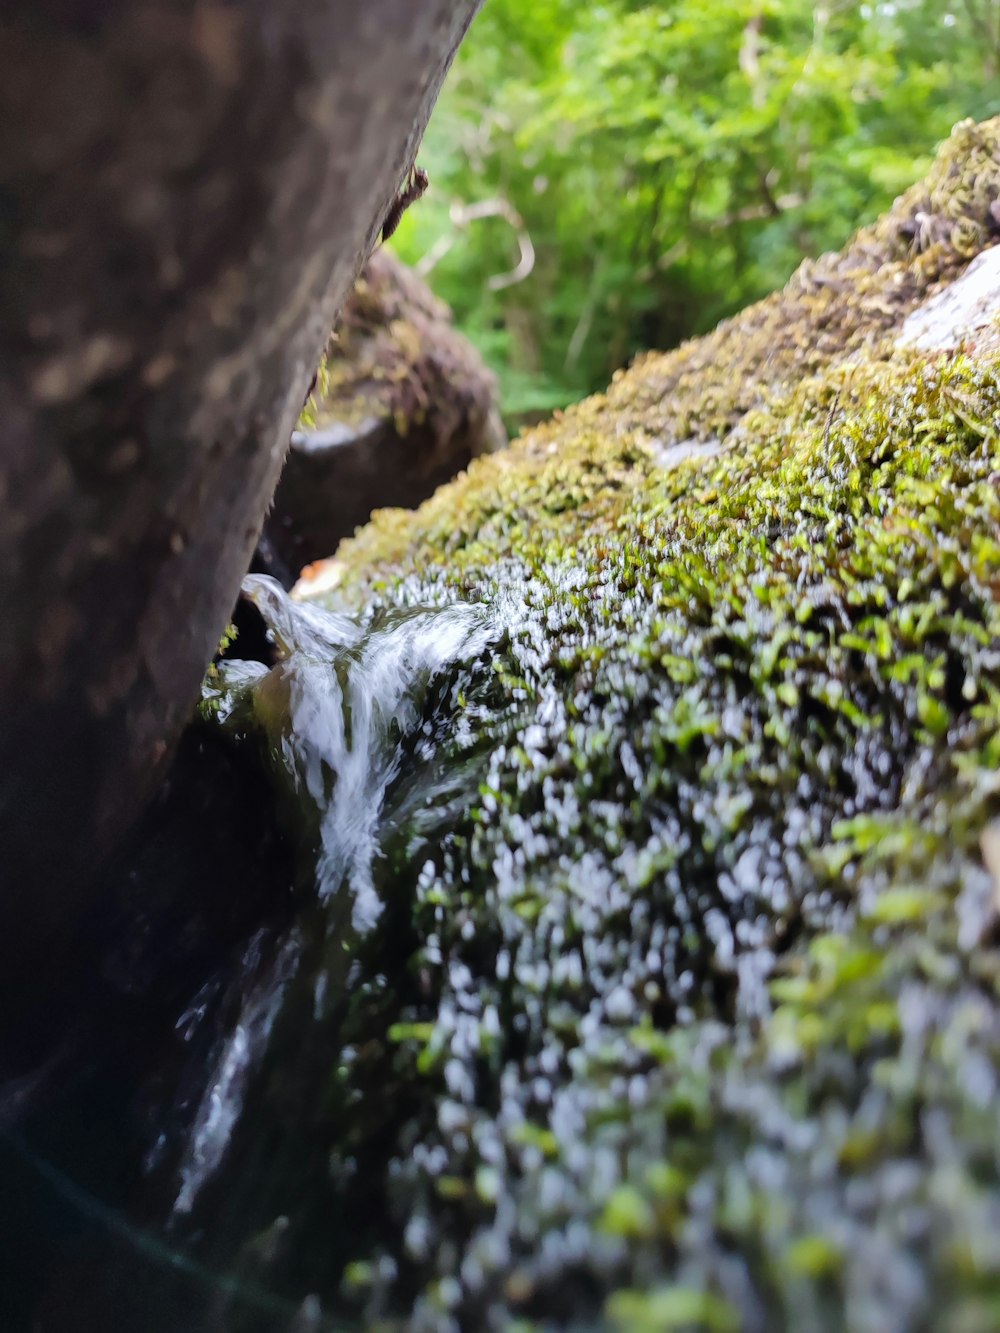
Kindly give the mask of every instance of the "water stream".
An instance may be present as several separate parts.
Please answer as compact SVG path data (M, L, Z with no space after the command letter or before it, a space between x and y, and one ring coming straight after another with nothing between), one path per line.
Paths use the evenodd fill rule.
M466 603L396 612L365 628L355 618L293 603L274 579L253 574L243 588L260 611L280 653L275 668L239 661L221 666L219 683L209 689L222 723L239 736L251 723L256 725L279 791L286 794L290 819L313 826L299 888L310 933L307 938L297 921L279 943L270 942L266 962L257 938L249 945L237 988L245 991L239 1014L221 1045L182 1154L175 1213L191 1212L198 1195L223 1160L250 1081L264 1057L290 982L308 955L313 1024L321 1025L337 1012L350 977L345 962L381 920L391 886L379 873L385 858L384 840L400 826L401 813L418 802L432 813L449 793L465 789L466 773L434 767L442 738L457 726L468 732L476 674L488 680L487 652L500 634L487 606ZM196 1005L178 1024L190 1027L205 1018Z

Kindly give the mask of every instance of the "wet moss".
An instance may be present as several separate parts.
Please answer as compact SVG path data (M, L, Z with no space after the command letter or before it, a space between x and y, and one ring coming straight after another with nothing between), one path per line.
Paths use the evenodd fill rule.
M384 1212L357 1232L338 1298L346 1308L423 1327L539 1326L595 1317L627 1329L986 1329L1000 1322L1000 970L994 886L980 859L980 836L1000 807L1000 364L962 351L921 356L892 345L901 318L988 240L989 205L1000 192L1000 123L959 126L928 179L841 254L804 267L784 292L694 345L640 362L608 391L473 468L414 514L385 513L341 551L336 605L365 604L367 613L471 598L490 604L503 632L488 669L453 695L436 762L476 775L463 796L384 831L383 878L395 934L366 945L354 1002L364 1027L343 1029L341 1118L328 1129L333 1178L366 1180L342 1188L349 1205L377 1192ZM382 974L390 942L398 967L377 1005L356 1000ZM663 451L692 438L714 446L666 468ZM387 1129L385 1091L406 1110Z

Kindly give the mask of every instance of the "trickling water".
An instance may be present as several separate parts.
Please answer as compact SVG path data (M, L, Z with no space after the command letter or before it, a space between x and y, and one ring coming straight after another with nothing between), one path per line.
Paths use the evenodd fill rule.
M311 958L312 1020L319 1021L342 997L345 929L355 941L377 926L385 906L375 883L383 833L396 825L385 801L409 754L420 779L411 783L430 804L451 786L455 775L428 776L439 731L452 725L470 686L470 668L500 635L494 619L485 605L465 603L397 612L368 627L349 616L293 603L278 583L267 576L249 576L243 587L264 618L281 658L275 667L240 661L223 663L208 693L220 720L237 735L252 725L264 734L277 783L291 794L297 818L315 822L315 847L306 874L305 895L318 905L324 962ZM246 949L242 1000L237 1017L217 1046L212 1071L192 1123L179 1165L175 1213L190 1213L202 1189L220 1166L241 1112L248 1081L265 1054L289 982L300 968L305 945L298 929L292 929L263 965L257 938Z
M365 630L349 616L293 604L276 581L265 576L249 576L243 587L262 613L283 657L265 681L244 663L222 668L223 686L253 690L257 720L266 719L270 702L275 704L281 730L273 739L297 795L309 799L319 822L315 888L320 901L326 901L346 884L351 898L351 926L360 933L372 928L382 909L373 881L373 863L378 854L378 830L388 788L398 776L406 748L433 733L433 720L423 716L428 694L443 675L477 659L500 633L486 606L462 603L445 607L397 612ZM451 693L455 702L461 685L455 680Z
M180 1188L174 1206L175 1213L190 1212L200 1191L221 1163L242 1108L248 1082L255 1064L264 1052L288 982L297 965L300 946L299 934L293 930L279 948L260 980L250 987L235 1026L223 1043L201 1100L179 1169ZM249 946L243 960L246 977L259 967L262 937L258 934ZM188 1016L183 1014L179 1027Z

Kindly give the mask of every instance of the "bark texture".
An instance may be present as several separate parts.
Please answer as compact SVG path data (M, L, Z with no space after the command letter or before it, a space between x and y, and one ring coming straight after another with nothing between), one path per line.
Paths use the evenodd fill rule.
M446 69L479 0L249 0L239 5L176 0L16 0L0 17L0 122L10 129L0 150L0 503L0 833L3 917L0 969L6 978L62 933L99 865L148 796L194 704L199 683L247 566L289 437L329 330L412 158Z

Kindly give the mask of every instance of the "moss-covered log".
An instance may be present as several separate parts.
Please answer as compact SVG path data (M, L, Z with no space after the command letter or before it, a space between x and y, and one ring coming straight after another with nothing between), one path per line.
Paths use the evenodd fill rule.
M102 855L136 813L193 706L199 682L246 568L288 439L338 306L355 278L417 144L445 70L476 6L475 0L257 0L241 5L180 0L82 4L35 0L5 6L0 22L0 119L8 129L0 155L0 397L3 407L0 459L0 843L2 850L0 977L8 981L16 962L38 967L38 943L60 930Z

